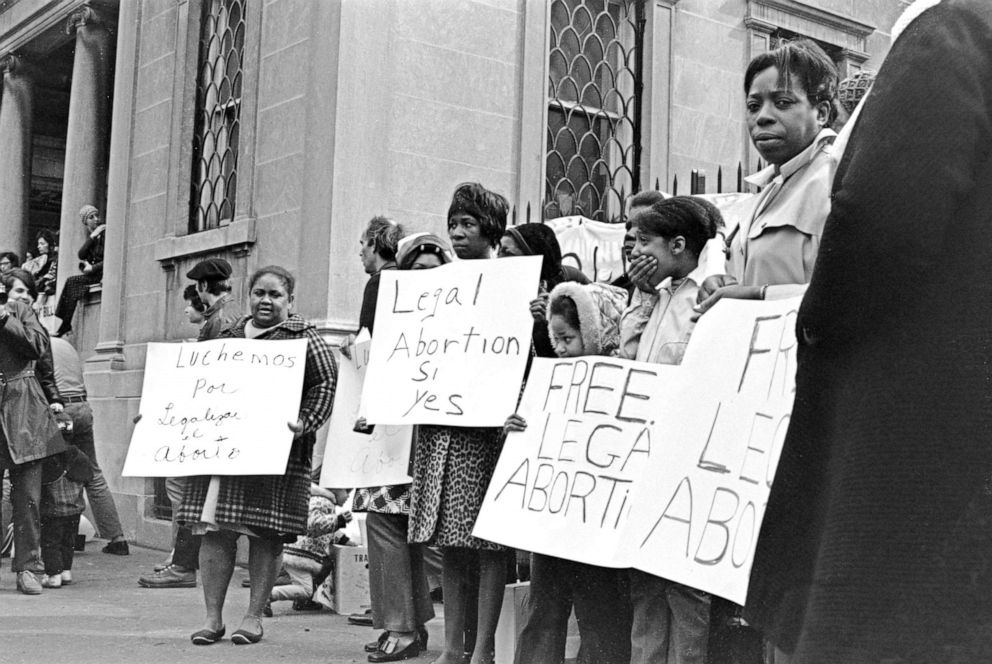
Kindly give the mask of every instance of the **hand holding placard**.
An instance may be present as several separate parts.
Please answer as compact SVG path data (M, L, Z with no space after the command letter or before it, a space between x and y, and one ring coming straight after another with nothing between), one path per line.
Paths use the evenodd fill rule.
M305 363L306 340L261 341L240 339L226 339L198 343L148 344L141 403L122 475L127 476L163 476L281 474L284 470L296 428L303 429L298 419Z
M531 256L491 260L458 261L428 271L382 271L376 311L376 320L362 402L368 422L376 424L442 424L460 426L501 426L507 414L514 409L530 347L533 320L528 306L537 290L542 257Z

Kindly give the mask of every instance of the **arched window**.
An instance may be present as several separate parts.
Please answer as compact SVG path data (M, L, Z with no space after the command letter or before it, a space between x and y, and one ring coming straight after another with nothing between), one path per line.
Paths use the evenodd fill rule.
M197 89L193 157L190 222L190 233L207 230L227 224L234 218L236 206L237 170L243 78L243 64L246 28L244 0L206 0L203 5L197 79Z
M644 9L641 0L552 0L550 10L547 146L545 169L544 218L578 214L601 221L621 221L625 198L636 190L640 151L638 125L640 114L640 52Z

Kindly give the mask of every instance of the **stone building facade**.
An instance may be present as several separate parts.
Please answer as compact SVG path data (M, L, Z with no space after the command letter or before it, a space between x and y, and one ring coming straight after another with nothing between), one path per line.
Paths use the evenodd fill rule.
M898 0L0 0L0 250L25 251L40 228L60 231L60 278L75 273L75 251L84 238L76 213L84 203L97 204L108 222L103 285L92 288L74 322L76 345L84 356L102 466L116 495L129 537L165 548L170 529L156 509L155 480L120 477L133 416L138 412L146 343L195 337L182 315L186 270L206 256L223 256L234 266L235 298L246 300L246 278L258 266L280 263L298 275L297 311L318 324L332 340L355 330L364 277L357 255L359 232L371 215L388 214L415 230L442 231L448 197L455 184L475 179L508 196L517 222L576 213L609 221L621 218L624 197L635 189L687 180L692 169L751 172L756 163L744 130L742 75L748 59L783 38L806 35L820 41L846 74L878 66L888 50L890 26L909 2Z

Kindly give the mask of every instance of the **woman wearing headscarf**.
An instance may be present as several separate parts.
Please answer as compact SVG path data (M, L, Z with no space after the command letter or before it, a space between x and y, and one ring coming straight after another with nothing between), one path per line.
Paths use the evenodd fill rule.
M539 357L555 357L548 331L546 315L549 293L559 284L565 282L589 283L589 279L576 267L563 265L560 245L553 230L543 223L529 223L516 226L508 227L500 241L499 256L503 257L539 255L543 257L538 296L529 304L534 319L533 336L534 354Z
M62 337L72 330L72 321L78 302L87 293L90 286L102 282L106 224L102 221L98 209L91 205L84 205L79 212L80 220L87 230L88 236L78 253L81 274L69 276L62 287L55 313L61 320L56 336Z
M226 631L222 611L234 565L238 539L242 534L248 537L250 592L248 611L230 640L237 645L254 644L262 638L262 617L278 572L278 562L284 543L290 543L306 532L310 491L312 452L317 431L330 416L336 387L337 365L330 347L312 324L291 311L294 302L295 278L281 266L267 266L255 271L249 282L250 314L222 333L220 337L267 340L306 339L307 345L302 396L298 420L287 424L295 435L284 474L259 476L190 477L185 490L178 520L203 537L199 558L206 612L205 627L190 636L195 645L209 645L221 639Z
M356 489L353 512L367 512L366 522L368 539L369 579L373 627L382 630L377 640L364 645L370 662L389 662L415 657L427 647L427 632L424 624L435 616L426 578L423 545L408 542L411 483ZM433 234L421 233L399 241L399 249L392 247L400 270L427 269L451 262L453 258L446 242Z

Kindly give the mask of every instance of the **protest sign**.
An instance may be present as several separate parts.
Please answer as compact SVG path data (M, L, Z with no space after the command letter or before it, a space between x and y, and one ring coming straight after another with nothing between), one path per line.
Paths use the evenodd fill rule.
M628 361L603 356L561 359L535 358L518 413L529 423L526 431L508 435L473 532L475 536L518 548L603 566L623 567L626 550L621 538L631 507L630 495L651 457L661 447L655 435L657 421L668 416L669 386L679 367Z
M672 416L658 419L657 437L664 442L661 451L648 459L645 475L652 481L639 484L632 493L633 510L624 537L633 551L632 567L719 595L743 605L759 530L790 417L795 388L796 351L795 320L800 298L757 302L724 300L700 319L680 369L678 386L668 406Z
M370 424L434 424L464 426L499 426L515 408L530 347L533 323L528 303L537 295L542 257L532 256L489 260L460 261L429 270L383 271L378 295L375 328L362 399L362 410Z
M412 429L411 425L376 425L370 433L355 432L354 427L360 415L360 397L370 355L371 338L364 329L350 350L351 359L335 350L338 363L338 376L335 402L327 433L319 486L341 488L378 486L408 483L412 481L408 474Z
M161 477L199 475L276 475L284 473L293 437L287 424L298 419L306 357L306 339L270 341L228 339L196 343L148 343L140 409L141 419L136 423L122 473L126 476Z

